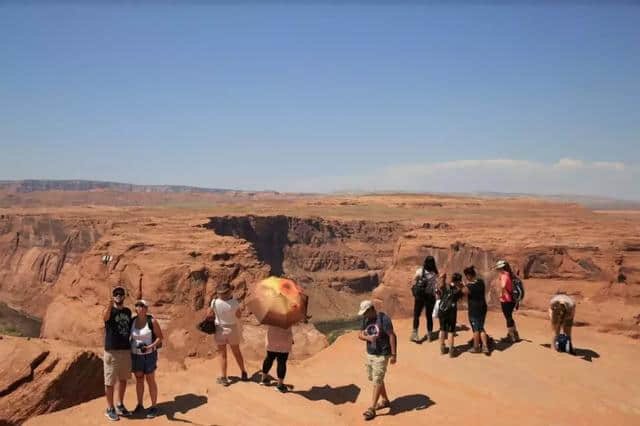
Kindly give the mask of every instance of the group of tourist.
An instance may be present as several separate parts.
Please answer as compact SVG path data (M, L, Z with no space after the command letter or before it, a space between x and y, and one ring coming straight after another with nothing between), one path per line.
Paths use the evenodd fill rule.
M440 324L439 336L441 353L456 357L454 342L457 320L457 309L458 301L466 296L468 309L468 317L473 335L473 341L470 353L490 354L489 340L484 326L487 313L486 288L484 280L478 276L474 266L464 268L463 275L455 272L449 282L446 274L439 275L434 256L427 256L423 262L423 266L417 269L413 283L412 292L414 297L413 328L410 340L417 343L433 340L433 318L438 317ZM513 316L513 312L517 305L514 295L514 282L517 278L507 261L501 260L496 263L496 268L499 272L500 288L500 302L506 322L507 332L505 339L515 343L520 339ZM418 334L420 317L424 309L426 317L427 334L421 339Z
M104 374L107 404L106 417L110 420L119 420L119 416L141 415L151 419L159 414L157 403L158 388L154 377L157 361L157 350L162 344L162 331L157 320L148 314L148 303L141 298L135 302L136 317L124 306L125 290L121 285L113 288L112 299L104 312L105 332ZM446 274L439 274L434 257L428 255L416 272L411 290L414 297L413 326L410 341L417 342L434 340L433 318L438 317L440 324L439 340L441 353L455 358L454 338L456 330L458 301L466 295L469 321L473 335L471 353L490 354L489 338L484 327L487 312L486 285L473 266L464 267L463 274L454 273L449 281ZM395 364L397 359L397 339L391 318L386 314L377 310L369 299L361 302L358 314L362 319L358 338L366 342L366 373L373 386L371 404L363 414L366 421L375 418L377 410L391 407L384 381L388 364ZM215 323L214 340L219 353L220 376L215 381L222 386L229 386L231 382L227 375L227 345L229 346L241 373L240 380L249 381L240 347L242 336L240 303L233 297L231 285L222 284L218 288L207 312L207 318ZM284 328L268 325L266 332L266 356L263 362L259 380L262 385L270 385L269 372L277 359L277 375L276 390L285 393L288 389L284 382L289 354L292 348L293 338L291 327ZM514 343L520 340L513 315L519 301L516 288L519 280L507 261L501 260L495 265L499 273L500 301L507 328L506 340ZM568 345L567 352L573 352L570 341L576 303L567 294L556 294L551 300L549 314L554 334L551 346ZM136 379L137 406L131 414L123 404L127 381L132 371ZM427 333L422 339L418 337L419 319L424 309L426 316ZM152 405L145 411L143 401L145 379L148 385ZM117 401L114 405L114 388L117 383ZM565 336L566 340L561 342L560 336Z

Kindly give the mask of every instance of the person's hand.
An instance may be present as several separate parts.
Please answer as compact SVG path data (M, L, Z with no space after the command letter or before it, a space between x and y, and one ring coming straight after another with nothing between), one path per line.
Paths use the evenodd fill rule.
M152 344L144 346L144 351L145 353L153 351L155 348L155 344Z
M390 363L392 364L396 364L397 360L397 356L396 354L392 354L390 359Z

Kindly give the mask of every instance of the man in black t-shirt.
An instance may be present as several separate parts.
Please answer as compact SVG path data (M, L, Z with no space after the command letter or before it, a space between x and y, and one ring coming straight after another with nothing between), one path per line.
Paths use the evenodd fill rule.
M373 389L372 404L363 414L366 420L370 420L374 418L376 414L376 410L390 407L390 403L384 382L384 378L386 373L388 363L395 364L397 355L397 340L391 319L384 312L377 312L371 301L365 300L360 305L359 315L363 317L359 339L366 341L367 361L367 371L369 380L373 382ZM378 405L378 399L382 396L382 401Z
M104 369L105 392L108 405L105 415L109 420L118 421L120 416L129 416L130 412L125 408L123 403L128 379L131 373L131 359L130 336L132 314L130 309L124 307L125 289L119 285L112 290L112 298L102 314L105 325L105 340L103 364ZM114 408L114 385L118 381L118 394L119 402Z

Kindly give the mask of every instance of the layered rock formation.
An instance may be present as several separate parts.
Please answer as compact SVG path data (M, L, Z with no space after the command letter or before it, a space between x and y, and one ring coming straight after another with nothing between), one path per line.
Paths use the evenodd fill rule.
M95 353L66 344L42 340L0 336L0 424L11 425L20 424L30 417L66 408L95 398L104 394L102 361Z

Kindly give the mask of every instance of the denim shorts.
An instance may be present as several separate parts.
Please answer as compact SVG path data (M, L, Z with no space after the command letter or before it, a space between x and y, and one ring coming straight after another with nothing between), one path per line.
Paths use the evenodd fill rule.
M141 355L131 353L132 366L132 370L134 373L138 372L142 372L145 374L149 374L153 373L156 369L157 365L157 350L155 350L150 353Z
M469 318L470 324L473 332L480 332L484 331L484 326L486 315L487 314L480 316L471 316L470 314Z

